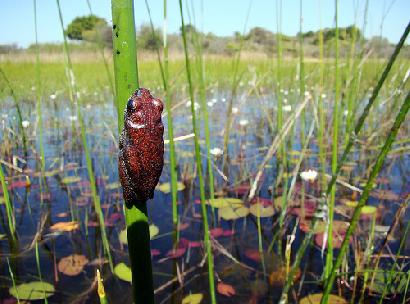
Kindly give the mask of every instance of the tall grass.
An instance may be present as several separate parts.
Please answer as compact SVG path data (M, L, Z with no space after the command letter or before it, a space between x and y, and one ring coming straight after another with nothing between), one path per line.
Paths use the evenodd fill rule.
M136 55L135 23L134 18L134 6L132 0L112 0L113 38L113 46L114 68L116 91L116 101L118 117L118 129L120 133L124 124L124 118L122 112L125 109L128 98L139 86L138 71ZM154 303L154 296L152 266L151 258L149 229L146 203L142 204L133 204L133 202L125 202L124 207L126 220L129 257L131 262L133 297L134 303L140 304L145 304Z
M199 142L199 131L196 118L195 105L194 91L191 74L191 68L188 49L184 18L182 4L182 0L179 0L179 4L181 20L183 43L184 47L186 71L188 84L189 93L191 104L192 125L194 134L195 156L197 170L197 174L199 179L200 195L202 215L204 231L204 239L207 256L208 266L208 276L210 296L212 304L216 303L216 299L214 277L214 263L212 250L212 246L210 240L208 219L206 206L205 205L205 190L202 172L202 166Z
M12 239L15 240L16 238L15 217L14 218L13 206L11 202L6 182L2 164L0 162L0 179L2 186L2 190L5 203L7 217L8 225Z

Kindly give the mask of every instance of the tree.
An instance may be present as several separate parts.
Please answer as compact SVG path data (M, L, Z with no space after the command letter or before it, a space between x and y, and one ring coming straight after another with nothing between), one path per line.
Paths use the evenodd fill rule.
M162 40L161 31L158 29L154 29L154 31L152 31L151 26L146 24L142 24L138 36L137 42L140 47L147 50L154 51L159 48L160 48L162 44Z
M84 38L84 32L88 31L92 31L96 29L97 27L101 28L106 27L108 26L106 21L102 18L98 17L94 15L87 15L89 16L76 17L67 27L66 33L68 38L72 40L83 40Z

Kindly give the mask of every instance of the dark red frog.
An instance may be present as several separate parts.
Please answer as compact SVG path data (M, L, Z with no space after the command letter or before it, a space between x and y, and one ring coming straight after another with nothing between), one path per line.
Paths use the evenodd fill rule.
M127 207L145 202L149 199L153 198L155 186L157 185L163 168L164 160L164 144L163 137L164 127L160 117L163 110L163 104L161 100L153 97L148 89L140 88L134 92L128 101L124 114L124 127L120 137L119 146L119 173L120 179L123 189L123 194Z

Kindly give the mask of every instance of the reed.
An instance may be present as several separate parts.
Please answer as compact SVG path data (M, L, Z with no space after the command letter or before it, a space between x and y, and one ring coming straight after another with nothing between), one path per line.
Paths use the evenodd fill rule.
M393 124L384 144L378 155L360 199L353 213L350 224L343 241L338 255L327 280L326 281L321 304L327 303L329 295L332 289L334 280L335 280L337 274L337 270L340 266L349 246L350 238L354 232L359 220L362 208L366 205L370 192L373 188L373 184L381 168L388 153L405 118L410 108L410 91L406 97Z
M35 248L36 262L37 270L39 277L40 282L43 282L42 277L40 261L39 254L38 245L38 241L36 238L35 243ZM46 297L46 292L43 288L44 298L44 303L47 304L48 304L47 295ZM43 287L43 284L42 285Z
M12 239L14 242L16 239L16 234L15 219L13 210L13 206L11 202L9 194L7 185L5 179L5 177L2 164L0 162L0 179L2 186L3 195L5 203L8 225Z
M167 38L167 28L166 24L167 20L167 2L164 0L164 12L163 39L163 51L164 65L162 62L159 47L156 48L157 58L160 70L163 87L165 94L165 106L167 114L168 131L169 145L169 149L171 185L172 206L173 214L172 219L175 226L178 222L177 195L177 163L176 158L174 137L172 107L172 94L169 82L169 54ZM149 17L152 35L156 35L151 16L150 8L147 0L145 0L145 3Z
M132 0L112 0L113 40L114 75L115 75L116 95L116 101L118 116L118 130L120 134L124 122L124 118L122 114L123 109L125 109L127 101L135 89L139 87L138 69L136 55L137 49L135 35L134 6ZM134 303L140 303L145 304L154 303L154 297L153 280L148 219L146 203L142 204L134 204L130 202L124 205L125 214L127 229L127 233L129 257L131 262L133 297Z
M410 31L410 22L406 28L388 61L372 93L372 94L361 115L357 121L353 132L350 134L348 142L341 157L336 170L328 184L327 189L322 200L323 200L329 195L332 188L336 182L337 177L341 169L341 167L346 160L349 153L358 135L362 129L365 121L369 114L370 110L378 96L382 87L386 80L389 73L399 54ZM311 241L317 226L317 219L315 216L312 221L311 227L308 233L305 237L296 255L294 263L283 287L282 294L287 294L290 288L294 276Z
M338 16L338 0L335 0L335 57L334 61L335 65L334 70L335 84L335 88L333 108L332 140L332 162L331 164L332 174L336 173L338 157L338 146L339 124L339 109L340 105L339 96L340 92L339 71L339 39ZM329 275L333 264L333 224L334 210L336 191L336 186L332 185L330 192L330 199L328 202L327 234L327 248L326 263L325 267L324 276L326 279Z
M65 63L67 71L67 85L69 89L69 95L71 103L76 106L76 111L81 131L81 137L86 159L86 164L90 182L91 191L95 209L99 219L102 240L105 253L107 255L111 271L113 271L113 264L111 255L109 242L107 237L103 213L101 207L100 198L97 192L95 177L92 165L91 157L87 143L86 133L82 112L82 102L81 98L78 98L78 93L75 78L73 71L67 40L64 28L64 24L59 0L56 0L61 28L63 32L64 48L66 59Z
M188 85L190 100L191 98L191 105L192 125L194 134L195 158L197 170L197 174L199 179L200 195L203 222L204 232L204 240L207 256L209 289L210 293L211 303L216 303L216 299L214 277L214 265L212 249L210 240L208 219L206 206L205 205L205 190L202 172L202 167L199 142L199 135L196 117L194 92L191 74L191 69L187 41L184 18L182 4L182 0L179 0L179 6L180 10L182 34L185 57L185 62Z
M40 155L41 165L41 170L42 176L44 176L45 170L45 157L43 141L43 132L42 109L42 100L41 102L42 94L41 74L40 67L40 62L38 42L37 21L37 1L33 0L34 10L34 25L35 33L36 55L36 107L38 120L39 136Z

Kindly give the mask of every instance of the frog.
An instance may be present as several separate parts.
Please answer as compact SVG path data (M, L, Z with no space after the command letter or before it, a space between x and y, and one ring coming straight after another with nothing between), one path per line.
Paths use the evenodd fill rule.
M154 197L154 190L159 181L163 169L164 161L164 142L163 138L164 128L162 121L162 113L164 106L161 100L152 96L149 90L144 88L139 88L129 97L124 113L124 124L119 141L119 159L118 164L119 176L123 191L123 196L126 206L129 208L143 204Z

